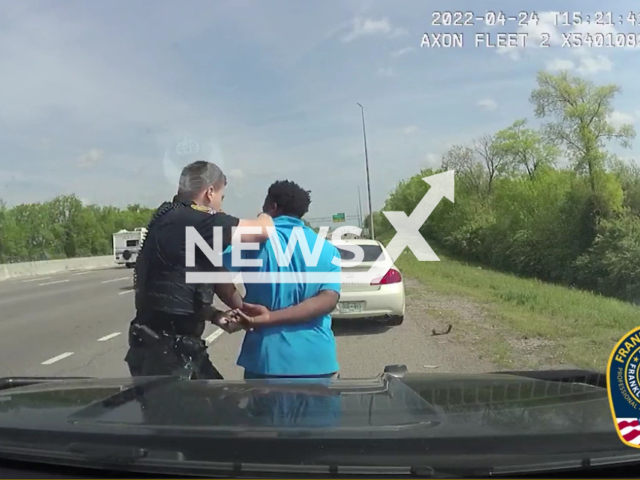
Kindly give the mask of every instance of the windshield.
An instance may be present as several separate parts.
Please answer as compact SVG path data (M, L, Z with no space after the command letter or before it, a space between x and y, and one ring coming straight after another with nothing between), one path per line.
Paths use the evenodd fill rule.
M383 256L383 251L381 247L377 245L360 245L363 252L362 262L374 262L379 259L382 254ZM350 250L346 250L342 248L338 247L339 254L341 259L347 261L354 260L355 256L354 251Z
M18 0L0 2L0 435L10 412L32 419L32 427L58 426L51 411L88 432L173 418L167 429L180 429L200 403L181 403L178 379L202 385L206 405L220 428L287 425L299 412L336 408L341 424L304 426L343 432L352 427L365 439L367 405L388 405L378 418L392 430L417 418L419 436L504 438L509 429L523 436L555 434L565 424L567 437L591 434L582 454L602 440L603 450L640 445L640 334L629 333L640 320L640 151L636 131L640 117L637 57L640 47L640 7L632 2L614 2L603 11L594 3L563 0L559 4L497 0L422 1L342 0L206 1L101 2ZM229 388L273 381L310 381L331 399L312 400L318 389L281 397L250 393L218 395L219 381ZM14 394L34 377L44 378L56 392L68 377L110 382L101 392ZM166 407L152 420L132 383L153 377L167 394ZM411 407L394 403L391 377L416 394ZM491 448L534 448L533 441L512 439ZM97 407L110 409L110 423L96 420ZM473 430L445 430L470 418ZM590 388L588 401L572 388ZM521 405L518 387L532 394ZM531 380L514 386L505 376ZM148 401L158 408L165 402L159 395ZM345 401L354 388L363 396ZM32 409L52 409L31 417Z

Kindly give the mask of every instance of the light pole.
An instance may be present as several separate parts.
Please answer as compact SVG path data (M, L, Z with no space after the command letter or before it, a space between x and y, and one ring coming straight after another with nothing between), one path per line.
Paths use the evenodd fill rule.
M362 212L361 197L360 188L361 187L357 186L358 192L358 209L359 223L359 227L362 228L363 228L363 221Z
M363 129L364 149L365 159L366 173L368 196L368 200L370 231L370 238L373 239L375 238L374 233L374 227L371 194L369 168L368 154L366 136L365 120L364 111L364 107L359 103L356 104L361 108L362 123Z

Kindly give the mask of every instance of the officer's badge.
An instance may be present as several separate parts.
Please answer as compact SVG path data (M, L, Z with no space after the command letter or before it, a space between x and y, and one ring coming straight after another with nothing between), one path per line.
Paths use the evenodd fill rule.
M212 209L211 208L199 205L191 205L191 209L192 208L196 210L211 214L217 213Z
M610 406L617 432L622 442L631 447L640 448L640 372L638 368L640 364L640 326L625 334L616 345L609 359L607 371L607 383Z

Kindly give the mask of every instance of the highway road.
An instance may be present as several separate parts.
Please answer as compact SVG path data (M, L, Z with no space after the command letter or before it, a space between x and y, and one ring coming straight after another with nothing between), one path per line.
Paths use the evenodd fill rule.
M134 315L134 301L132 287L132 271L122 267L19 279L12 279L0 282L0 376L72 376L119 377L128 376L128 370L123 360L127 350L127 327ZM334 325L342 377L355 378L378 375L387 364L406 364L411 371L486 371L492 367L457 347L453 348L452 339L431 336L432 323L422 309L416 309L409 291L407 302L407 315L403 325L389 329L377 325L355 322ZM242 371L235 363L244 333L228 334L209 324L205 333L212 361L226 378L241 379Z

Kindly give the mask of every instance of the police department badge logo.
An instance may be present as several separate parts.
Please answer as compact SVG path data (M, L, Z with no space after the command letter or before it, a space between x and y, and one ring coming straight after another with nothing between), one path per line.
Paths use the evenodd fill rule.
M607 383L610 406L617 432L621 440L629 447L640 448L640 373L638 368L640 364L640 328L639 326L622 337L615 347L609 359L607 373Z
M183 167L190 163L200 160L205 160L215 164L222 169L224 169L224 159L219 145L215 138L208 134L204 135L202 131L200 132L187 132L176 135L172 135L164 140L164 155L162 161L163 169L167 180L173 185L179 180L181 173Z

